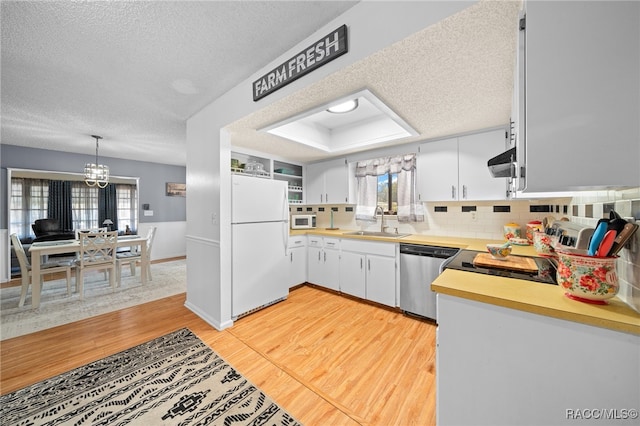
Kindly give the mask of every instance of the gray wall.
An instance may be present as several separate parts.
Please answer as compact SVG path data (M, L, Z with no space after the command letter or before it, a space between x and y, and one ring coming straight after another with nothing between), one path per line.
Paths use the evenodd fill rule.
M139 177L139 222L161 222L186 221L186 197L170 197L165 195L165 186L166 182L186 183L186 167L131 160L120 159L100 156L100 162L109 166L111 176ZM7 168L15 168L24 169L81 173L85 163L95 161L95 156L56 151L28 148L12 145L0 144L0 228L8 229L7 215L8 211L7 178ZM150 204L150 208L153 212L154 216L143 216L142 204Z

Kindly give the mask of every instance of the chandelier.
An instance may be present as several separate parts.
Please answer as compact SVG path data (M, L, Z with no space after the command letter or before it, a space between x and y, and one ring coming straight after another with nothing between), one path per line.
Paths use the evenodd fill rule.
M108 185L109 179L109 167L98 163L98 141L103 137L95 135L90 136L96 139L96 159L95 163L86 163L84 169L84 179L85 183L89 186L96 186L96 185L100 188L104 188Z

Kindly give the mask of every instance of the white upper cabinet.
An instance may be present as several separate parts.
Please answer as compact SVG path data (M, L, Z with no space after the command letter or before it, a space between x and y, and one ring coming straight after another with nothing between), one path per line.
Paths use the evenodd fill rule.
M506 179L494 178L489 171L487 164L489 159L501 153L506 149L507 137L505 129L464 136L458 138L459 156L458 178L459 182L459 200L502 200L506 198Z
M418 191L420 201L453 201L500 200L506 198L506 180L492 177L487 166L487 160L505 151L507 143L505 129L486 132L420 144L417 160Z
M308 204L319 204L323 202L324 190L324 170L323 163L316 163L305 166L305 199Z
M457 200L458 174L458 145L457 138L453 138L420 144L416 167L418 182L418 187L419 201L434 201Z
M348 179L348 168L344 158L340 158L319 163L311 164L305 167L305 171L306 203L312 204L347 203L349 194Z
M632 186L640 185L640 27L640 1L528 1L525 5L525 29L520 32L519 66L525 67L517 81L521 104L519 120L520 136L517 142L517 150L524 150L526 158L525 182L520 183L520 190L526 185L525 192L564 191Z

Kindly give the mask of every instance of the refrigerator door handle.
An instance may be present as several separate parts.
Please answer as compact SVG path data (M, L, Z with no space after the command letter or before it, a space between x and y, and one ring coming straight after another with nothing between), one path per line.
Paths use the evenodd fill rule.
M289 217L288 212L289 208L288 197L288 188L284 188L283 205L283 210L282 214L283 222L283 232L285 256L287 256L288 251L289 229L289 222L288 224Z
M282 215L282 219L286 221L290 220L289 219L289 211L288 192L288 188L285 188L284 191L283 202L282 206L283 208Z
M283 234L283 235L284 255L287 256L288 250L288 238L289 240L288 223L286 222L282 222Z

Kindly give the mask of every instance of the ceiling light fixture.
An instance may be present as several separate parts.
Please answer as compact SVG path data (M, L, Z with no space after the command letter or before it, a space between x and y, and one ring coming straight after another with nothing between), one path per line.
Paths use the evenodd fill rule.
M91 135L91 137L96 139L96 159L95 163L86 163L84 169L84 180L87 185L91 187L96 185L100 188L104 188L108 185L109 179L109 166L99 164L98 159L98 145L99 141L103 137L95 135Z
M341 114L353 111L358 107L358 99L352 99L345 102L339 104L328 108L327 111L331 113L337 114Z

